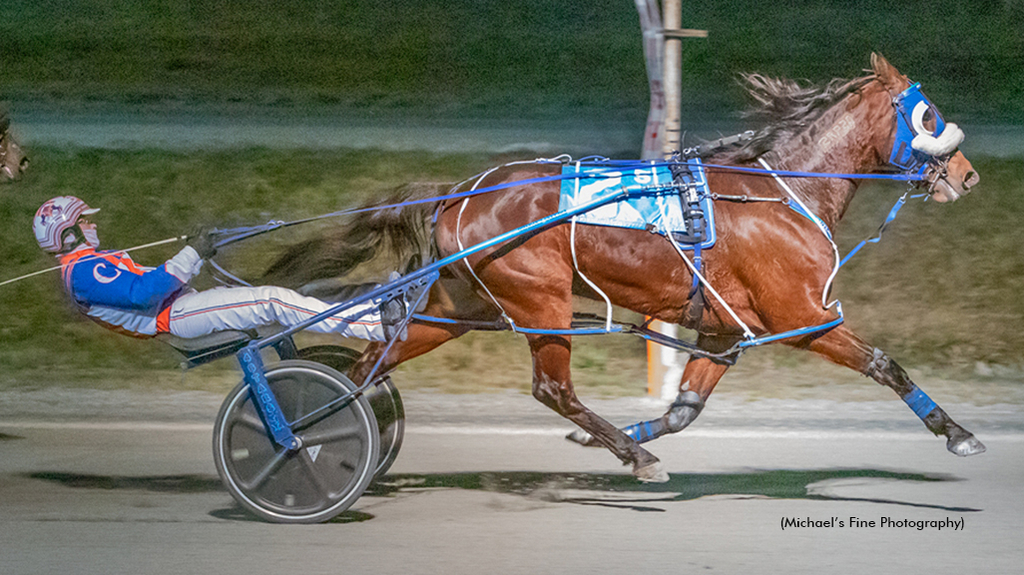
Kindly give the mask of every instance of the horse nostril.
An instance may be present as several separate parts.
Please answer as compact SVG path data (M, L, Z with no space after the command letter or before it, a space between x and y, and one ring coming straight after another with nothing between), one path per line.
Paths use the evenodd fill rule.
M26 157L21 159L21 161L19 165L20 170L23 171L27 170L28 167L30 163L29 159Z
M976 171L971 170L966 172L963 179L963 184L965 188L970 188L977 184L981 180Z

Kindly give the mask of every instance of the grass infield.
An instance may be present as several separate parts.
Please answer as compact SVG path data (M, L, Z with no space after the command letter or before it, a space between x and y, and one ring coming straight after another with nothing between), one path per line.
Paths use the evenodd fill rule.
M105 247L129 247L182 234L198 223L224 227L294 219L338 210L378 196L406 182L453 182L510 158L478 154L438 154L340 150L319 151L254 149L184 153L114 150L33 148L33 170L19 185L0 188L5 200L0 205L2 280L55 264L36 247L30 228L31 216L42 201L56 194L74 194L103 209L95 218ZM1021 258L1024 181L1024 163L1019 159L972 158L983 182L972 194L953 205L914 202L905 207L880 244L870 244L840 272L834 294L844 302L848 325L910 369L924 370L939 377L1016 382L1022 380L1024 262ZM0 329L0 386L27 388L55 385L112 388L128 387L226 390L238 380L237 368L229 359L182 375L177 354L162 344L115 335L80 317L63 298L56 272L0 288L0 306L6 319ZM529 354L521 337L508 333L472 333L400 368L400 386L464 393L497 388L528 390L531 372ZM644 342L628 336L577 337L574 342L574 379L581 390L608 395L643 394L646 375ZM874 232L902 190L898 184L872 184L862 188L838 230L841 253ZM217 259L244 277L254 278L283 247L339 222L325 222L274 233L226 251ZM810 355L771 347L746 353L736 371L755 374L825 365ZM178 246L164 246L134 254L141 263L158 264L175 252ZM301 336L310 344L322 342L313 336ZM620 310L624 319L637 321L630 313Z

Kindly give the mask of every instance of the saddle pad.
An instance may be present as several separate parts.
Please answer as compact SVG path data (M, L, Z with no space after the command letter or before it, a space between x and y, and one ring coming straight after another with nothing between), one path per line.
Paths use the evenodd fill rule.
M682 188L673 185L672 173L667 166L651 166L639 162L620 165L595 163L584 164L577 162L563 167L559 209L563 211L584 204L623 187L630 191L630 196L621 201L609 204L576 216L577 223L653 231L665 235L676 232L685 236L687 231L680 194ZM688 171L682 172L679 184L693 184L707 225L706 239L701 244L701 248L710 248L715 240L713 205L708 193L704 172L698 158L687 161Z

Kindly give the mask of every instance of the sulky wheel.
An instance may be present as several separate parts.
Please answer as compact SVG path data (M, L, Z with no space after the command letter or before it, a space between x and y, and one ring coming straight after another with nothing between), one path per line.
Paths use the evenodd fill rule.
M288 450L274 443L265 427L251 396L249 386L243 382L232 391L222 405L215 424L213 446L215 463L221 479L233 497L243 506L265 520L280 523L314 523L329 520L350 507L362 494L373 478L380 446L376 419L366 397L360 396L333 407L307 421L293 427L293 433L303 442L299 450ZM269 367L265 375L286 420L293 422L358 388L348 378L332 368L311 361L289 360Z
M380 440L380 450L375 477L381 477L388 471L397 457L404 438L405 417L403 404L399 392L388 375L377 378L374 386L364 394L372 406L377 421ZM360 355L357 351L346 347L330 345L321 345L298 350L299 358L324 364L342 373L346 373L351 366L357 361Z

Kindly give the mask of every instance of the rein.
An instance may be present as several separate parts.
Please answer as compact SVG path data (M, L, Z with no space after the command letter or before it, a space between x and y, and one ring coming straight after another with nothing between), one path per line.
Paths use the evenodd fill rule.
M188 236L180 236L166 239L121 250L115 251L125 253L157 246L186 240ZM66 265L60 265L33 272L25 275L0 282L0 286L6 285L49 272L63 269ZM91 257L84 257L80 259L75 263L82 262L86 262L91 260L100 259L98 255Z
M510 182L443 195L382 205L343 210L291 221L272 220L262 225L210 230L212 234L225 237L214 244L219 248L279 229L326 219L444 201L469 197L526 185L580 178L586 174L560 174ZM704 168L758 175L803 178L822 178L912 181L928 181L928 175L903 173L883 174L853 173L835 173L771 170L759 168L713 164L703 164ZM581 165L605 166L609 168L609 178L614 170L671 166L677 164L677 160L644 162L635 160L619 161L602 158L578 160ZM564 164L563 159L537 159L534 163L549 164ZM743 201L778 201L746 196ZM737 198L712 194L713 199L732 200ZM587 177L600 177L600 173L588 172Z
M570 179L579 179L584 174L561 174L499 184L492 186L438 196L369 207L348 209L291 221L271 220L267 224L223 229L214 228L210 234L225 237L214 244L218 248L273 231L284 228L325 219L469 197L526 185ZM920 174L850 174L772 170L749 167L709 164L703 164L705 168L760 175L774 175L803 178L888 179L899 181L932 181L932 176ZM584 165L608 166L611 173L616 169L636 169L676 165L677 161L646 162L632 160L616 161L601 157L592 156L578 161ZM906 194L893 209L879 230L876 238L863 241L843 259L843 264L867 243L877 243L885 229L903 204ZM770 201L790 204L787 198L765 198L742 196L727 196L711 193L713 200L749 202L761 202ZM0 286L9 284L51 271L59 270L63 266L56 266L0 282ZM216 272L230 280L221 282L249 285L212 261L212 266ZM127 252L184 240L186 236L180 236L119 251ZM536 163L561 164L572 160L560 157L553 159L536 159ZM598 177L601 175L591 172L588 177ZM6 150L0 150L0 157L6 155Z

